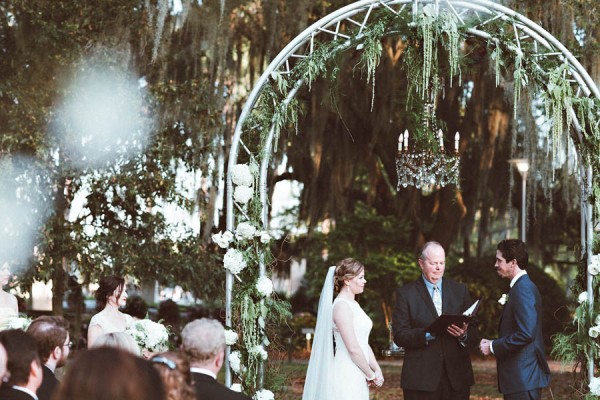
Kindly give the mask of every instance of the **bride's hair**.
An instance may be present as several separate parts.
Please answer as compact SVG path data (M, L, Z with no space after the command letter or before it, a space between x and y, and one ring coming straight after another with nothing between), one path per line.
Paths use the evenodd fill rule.
M364 265L358 261L352 258L347 258L338 262L336 266L334 277L334 288L337 293L343 288L345 280L349 280L354 278L359 275L362 270L364 270Z

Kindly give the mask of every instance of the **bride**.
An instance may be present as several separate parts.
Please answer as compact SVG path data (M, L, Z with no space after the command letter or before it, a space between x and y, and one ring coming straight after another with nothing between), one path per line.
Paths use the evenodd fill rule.
M11 319L18 316L18 305L17 298L13 295L1 289L8 284L11 276L10 266L8 262L4 262L0 268L0 282L2 286L0 289L0 329L5 329Z
M95 294L98 307L103 309L93 316L89 323L87 347L91 348L96 339L104 334L116 332L123 332L135 322L130 315L120 312L118 308L126 305L127 295L124 278L116 276L107 276L100 279L99 286Z
M384 380L381 370L368 343L369 334L373 323L355 299L356 295L362 293L366 282L363 265L356 260L348 258L339 262L336 267L330 267L321 293L313 346L307 372L302 400L331 400L335 399L356 400L369 400L369 385L381 386ZM334 288L339 293L333 301ZM336 351L334 356L334 338Z

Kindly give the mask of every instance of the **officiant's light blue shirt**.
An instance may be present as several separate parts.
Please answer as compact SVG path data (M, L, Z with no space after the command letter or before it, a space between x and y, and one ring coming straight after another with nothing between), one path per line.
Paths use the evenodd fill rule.
M425 278L425 277L422 273L422 278L430 295L431 298L433 299L434 286L436 286ZM443 278L438 281L437 286L440 293L440 298L442 295L442 284ZM436 338L432 335L428 332L426 332L426 341L430 341Z

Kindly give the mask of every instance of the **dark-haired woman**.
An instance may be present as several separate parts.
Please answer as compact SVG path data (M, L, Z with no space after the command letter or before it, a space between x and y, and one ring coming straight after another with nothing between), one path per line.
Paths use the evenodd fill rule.
M95 314L90 321L88 332L88 348L90 348L98 337L104 334L116 332L123 332L135 322L130 315L120 312L118 307L124 307L126 303L127 297L124 278L116 276L107 276L100 279L99 286L95 295L99 309L103 309L99 313Z

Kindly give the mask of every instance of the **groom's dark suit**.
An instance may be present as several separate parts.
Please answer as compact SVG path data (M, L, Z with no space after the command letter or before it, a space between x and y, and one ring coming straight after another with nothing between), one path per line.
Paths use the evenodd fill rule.
M201 373L194 372L192 375L192 380L195 386L197 399L200 400L250 400L250 398L244 394L233 391L218 382L211 376Z
M542 332L542 305L540 293L527 274L517 279L510 291L500 319L499 330L500 338L492 341L492 348L497 361L498 380L499 390L506 396L514 393L531 391L549 386L550 372L545 356Z
M425 328L431 324L438 316L431 296L421 275L417 280L398 289L396 296L396 303L393 314L393 326L394 342L405 349L405 353L401 379L401 385L404 390L430 392L434 392L442 380L442 373L445 373L453 390L465 392L467 400L469 387L475 383L468 349L457 338L446 333L427 342ZM472 305L471 300L466 286L446 278L442 278L442 312L448 314L461 314ZM467 337L467 343L477 343L479 339L476 325L473 321L469 326Z

